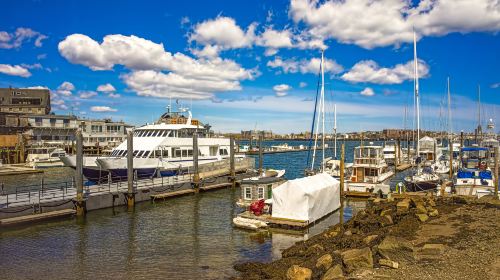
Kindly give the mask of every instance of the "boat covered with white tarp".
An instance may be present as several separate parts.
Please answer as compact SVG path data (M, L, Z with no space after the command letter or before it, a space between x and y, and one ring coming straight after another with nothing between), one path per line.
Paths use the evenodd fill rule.
M272 190L272 217L277 218L304 221L311 223L327 215L340 208L340 181L325 173L320 173L315 175L288 181L277 187Z

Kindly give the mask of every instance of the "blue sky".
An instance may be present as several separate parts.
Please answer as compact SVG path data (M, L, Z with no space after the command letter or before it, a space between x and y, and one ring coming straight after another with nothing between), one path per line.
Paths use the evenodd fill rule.
M377 1L311 1L305 0L273 1L37 1L11 1L1 4L5 11L0 20L0 87L47 87L52 91L53 110L59 114L73 113L86 118L110 117L137 125L153 121L163 112L170 99L192 108L195 117L211 124L216 131L235 132L244 129L270 129L278 133L308 131L312 117L320 49L325 49L328 103L329 113L337 103L339 131L371 130L404 127L404 107L413 108L413 29L417 32L418 44L422 122L423 129L438 129L443 127L442 106L446 91L446 78L450 76L453 114L453 129L471 131L477 122L477 91L480 84L483 114L482 121L492 118L497 121L500 116L500 38L500 4L490 0L428 1L381 0ZM411 112L407 127L412 127ZM331 127L331 112L327 116Z

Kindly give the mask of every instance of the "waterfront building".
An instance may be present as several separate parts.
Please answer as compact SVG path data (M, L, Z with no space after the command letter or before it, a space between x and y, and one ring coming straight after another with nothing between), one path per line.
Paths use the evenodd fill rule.
M0 112L14 114L35 114L42 115L49 114L51 109L50 102L50 91L47 89L36 89L14 88L0 88Z
M69 115L56 115L51 114L47 115L25 115L20 117L21 122L28 125L28 129L25 134L28 135L30 145L66 146L71 146L75 138L76 129L78 128L77 119L75 116Z
M110 119L93 120L89 119L81 119L77 121L79 127L82 131L83 139L83 145L89 147L102 147L113 148L117 146L121 143L126 140L127 131L133 129L133 126L127 124L122 121L115 122Z

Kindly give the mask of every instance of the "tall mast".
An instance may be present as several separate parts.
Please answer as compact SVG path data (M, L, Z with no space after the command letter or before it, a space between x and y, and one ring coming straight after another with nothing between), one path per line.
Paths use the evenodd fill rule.
M451 103L450 84L450 79L448 76L447 82L447 86L448 90L447 95L448 93L448 140L451 144L452 138L452 120Z
M337 115L336 104L334 104L334 159L337 159Z
M482 134L481 119L481 98L480 85L478 85L478 126L477 130L478 138L480 139Z
M321 90L321 94L320 96L319 103L316 108L320 108L320 111L315 118L317 119L312 121L317 125L312 126L314 127L314 133L313 131L315 137L314 142L313 152L311 164L311 171L314 170L314 166L316 157L316 152L317 148L319 124L322 106L323 106L323 90ZM323 72L323 60L321 60L320 67L320 71L322 75ZM323 89L323 74L322 77L322 82L321 89ZM323 59L323 55L322 53L322 57Z
M324 50L322 50L321 55L321 78L322 82L321 87L321 94L322 108L321 106L322 114L322 158L321 171L324 171L325 159L325 111L324 82Z
M416 153L418 158L420 154L420 146L419 142L420 138L420 127L419 96L418 65L417 51L416 42L416 34L414 30L414 82L415 102L416 110L417 132L417 149Z

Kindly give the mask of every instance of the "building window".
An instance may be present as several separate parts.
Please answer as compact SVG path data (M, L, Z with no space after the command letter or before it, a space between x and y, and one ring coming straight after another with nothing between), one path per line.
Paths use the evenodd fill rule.
M252 199L252 194L251 187L245 187L244 192L245 199L250 200Z
M102 131L102 126L98 125L91 125L91 132L94 133L101 133Z
M258 199L264 199L264 187L258 187Z

